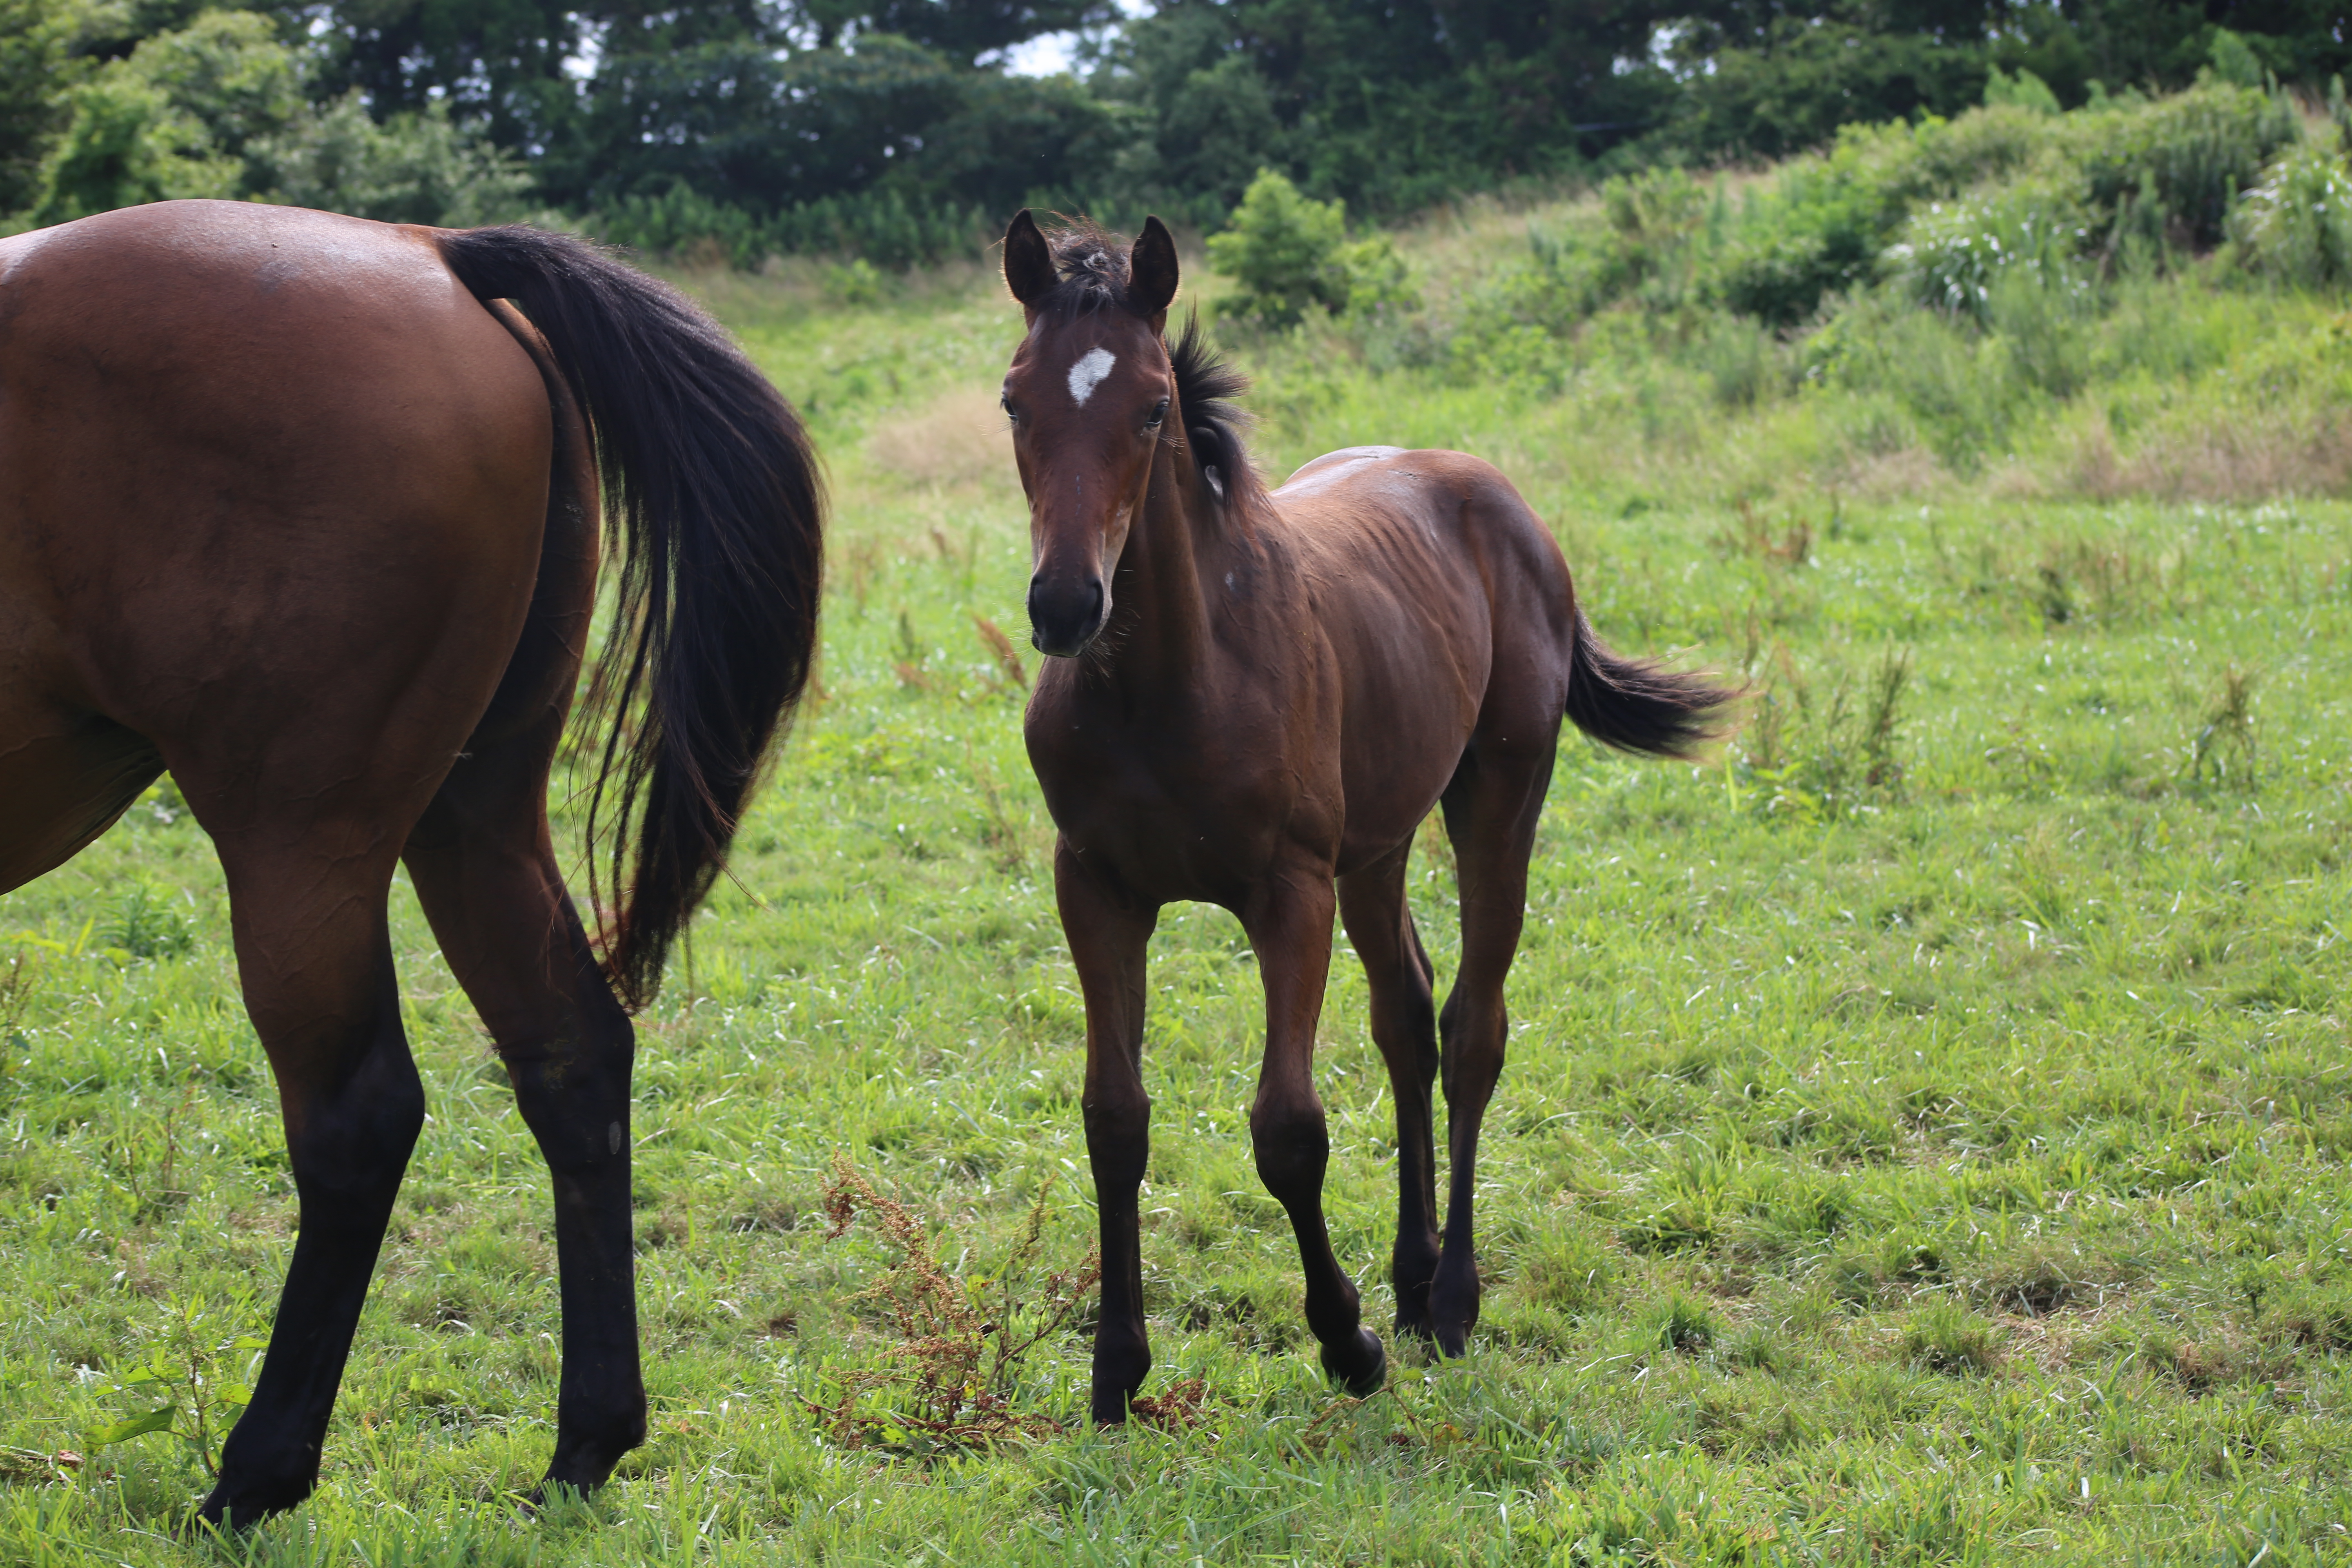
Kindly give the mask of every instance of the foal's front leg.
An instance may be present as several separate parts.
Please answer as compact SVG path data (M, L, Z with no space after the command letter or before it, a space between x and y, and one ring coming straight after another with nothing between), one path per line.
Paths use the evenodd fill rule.
M1335 900L1330 878L1312 871L1275 879L1244 913L1244 922L1257 957L1266 997L1267 1040L1261 1081L1250 1119L1257 1171L1291 1220L1303 1262L1307 1324L1321 1347L1322 1367L1351 1394L1362 1398L1381 1389L1385 1380L1386 1356L1378 1335L1361 1326L1359 1290L1332 1255L1320 1198L1329 1150L1326 1118L1312 1080L1312 1057L1328 968Z
M1087 1016L1087 1064L1082 1102L1090 1165L1097 1189L1101 1268L1101 1299L1092 1372L1091 1415L1099 1425L1122 1423L1151 1365L1142 1299L1138 1199L1148 1160L1150 1102L1140 1079L1140 1056L1146 1005L1146 953L1158 907L1134 900L1064 838L1056 846L1055 868L1058 908L1082 991Z

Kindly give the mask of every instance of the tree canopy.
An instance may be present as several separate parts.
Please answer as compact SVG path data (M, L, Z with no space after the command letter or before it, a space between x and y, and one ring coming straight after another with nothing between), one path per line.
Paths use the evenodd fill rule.
M1308 196L1381 216L1516 180L1653 164L1780 156L1831 142L1840 125L1951 114L2029 79L2060 104L2186 85L2214 64L2319 92L2352 62L2341 8L2323 0L1841 0L1801 11L1775 0L1165 0L1137 16L1106 0L316 0L205 5L201 0L0 0L0 211L20 224L179 193L253 196L448 217L506 207L595 215L631 237L662 242L698 226L751 250L824 243L899 259L1026 204L1131 216L1147 207L1209 227L1223 221L1262 168L1281 172ZM1008 52L1056 33L1073 39L1075 68L1054 77L1012 74Z

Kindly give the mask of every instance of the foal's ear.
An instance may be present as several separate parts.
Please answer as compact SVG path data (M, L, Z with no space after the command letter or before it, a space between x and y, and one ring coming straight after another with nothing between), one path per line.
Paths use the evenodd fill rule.
M1169 230L1156 216L1147 216L1143 228L1131 250L1129 291L1131 304L1147 315L1163 314L1176 295L1181 272L1175 245Z
M1012 220L1003 243L1003 276L1013 296L1026 308L1036 308L1059 281L1049 247L1028 208L1024 208Z

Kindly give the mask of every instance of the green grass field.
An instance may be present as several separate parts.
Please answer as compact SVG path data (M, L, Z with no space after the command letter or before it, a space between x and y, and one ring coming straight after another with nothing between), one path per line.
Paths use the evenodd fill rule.
M2200 399L2259 429L2260 367L2345 329L2318 305L2179 297L2182 313L2238 311L2248 342L2185 380L2042 409L2007 460L1962 473L1902 441L1845 442L1869 411L1800 395L1732 410L1677 383L1591 379L1557 396L1506 381L1381 372L1331 341L1259 343L1265 469L1357 441L1463 447L1501 464L1559 533L1597 624L1619 647L1749 673L1762 692L1746 737L1715 767L1640 765L1565 741L1539 845L1481 1194L1486 1312L1466 1361L1397 1354L1391 1388L1360 1405L1320 1384L1299 1316L1293 1246L1250 1165L1259 999L1247 947L1221 910L1170 910L1155 943L1147 1079L1157 1106L1144 1247L1160 1392L1199 1378L1198 1418L1102 1436L1086 1430L1084 1333L1049 1335L1007 1379L1029 1437L960 1447L887 1423L907 1351L884 1301L897 1255L866 1219L827 1241L822 1192L837 1154L923 1216L940 1263L984 1291L1042 1201L1041 1274L1079 1260L1093 1235L1077 1103L1083 1020L1050 897L1050 834L1019 743L1021 693L974 617L1023 637L1024 511L992 403L1018 317L976 272L882 291L853 274L712 281L710 297L815 424L840 501L820 681L735 865L640 1030L637 1194L653 1438L602 1496L528 1521L513 1508L551 1445L557 1299L543 1168L404 885L394 900L407 1019L432 1105L346 1378L315 1500L235 1543L188 1534L204 1456L163 1433L92 1448L92 1431L159 1403L140 1365L236 1379L267 1327L294 1215L273 1093L237 996L224 894L205 837L164 786L69 867L0 900L0 1563L2352 1563L2352 1225L2345 1200L2352 1109L2343 897L2352 824L2352 505L2325 500L2158 501L2117 479L2086 500L2067 435L2132 405L2193 429ZM1334 1239L1385 1329L1393 1124L1345 944L1324 1017ZM1443 984L1453 951L1447 856L1431 837L1413 887ZM810 1410L850 1396L875 1416L856 1444Z

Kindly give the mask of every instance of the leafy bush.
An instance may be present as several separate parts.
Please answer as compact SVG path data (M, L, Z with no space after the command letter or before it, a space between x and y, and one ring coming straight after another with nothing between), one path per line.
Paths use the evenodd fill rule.
M41 226L145 202L192 196L225 197L248 194L244 151L247 141L285 126L301 107L299 68L292 52L277 43L265 18L250 13L206 11L182 30L152 37L66 95L67 131L43 165L32 220Z
M1937 203L1913 216L1885 259L1906 290L1923 305L1984 321L1989 312L1993 279L2007 269L2021 268L2054 279L2069 273L2088 236L2085 215L2074 194L2051 183L2033 182L1950 203Z
M1255 318L1274 328L1295 325L1312 306L1336 312L1347 308L1349 278L1339 254L1345 243L1345 204L1307 199L1284 174L1262 167L1246 190L1225 231L1207 240L1212 269L1234 279L1242 287L1227 308L1233 315Z
M988 241L992 226L983 208L914 201L894 188L871 190L799 203L767 217L735 205L712 201L681 180L662 195L625 197L593 216L589 226L604 238L652 254L751 268L773 254L830 254L857 258L886 267L900 268L975 251Z
M1225 229L1207 241L1212 269L1239 281L1242 289L1225 307L1227 313L1278 329L1295 325L1315 307L1335 315L1401 305L1412 299L1406 267L1388 236L1378 235L1352 243L1346 239L1345 204L1307 198L1287 177L1271 169L1260 169Z
M2055 115L2063 110L2055 94L2041 78L2029 70L2021 68L2011 77L1996 65L1990 70L1982 100L1987 106L2013 105L2040 113Z
M2352 175L2344 157L2311 144L2294 149L2273 163L2239 210L2233 226L2249 263L2265 275L2289 285L2308 288L2342 288L2352 283Z
M2299 117L2289 100L2215 80L2173 97L2071 116L2068 153L2083 173L2084 198L2095 210L2122 219L2135 205L2152 207L2192 246L2213 247L2223 239L2229 214L2240 194L2254 184L2272 158L2300 139Z

